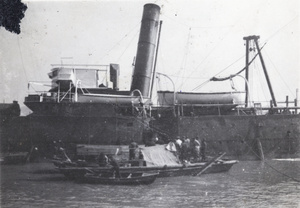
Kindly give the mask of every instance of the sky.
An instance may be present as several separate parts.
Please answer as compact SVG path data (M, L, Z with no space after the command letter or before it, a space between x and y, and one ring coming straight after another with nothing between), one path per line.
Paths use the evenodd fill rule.
M235 89L239 91L244 91L244 80L241 76L234 78L232 82L207 82L212 76L225 77L240 71L245 65L245 47L243 37L251 35L260 35L259 44L263 46L262 53L277 101L285 101L287 95L292 102L296 97L296 89L300 87L300 47L299 4L297 0L201 0L195 1L171 0L145 1L141 0L119 1L94 1L90 0L74 1L45 1L23 0L28 8L21 22L21 31L19 35L8 32L1 26L0 31L0 102L9 103L16 99L23 106L24 99L28 92L28 82L33 81L50 82L47 74L51 69L51 64L102 64L107 65L111 63L120 64L120 88L129 91L133 67L132 63L136 54L140 25L144 3L155 3L161 7L160 19L163 21L157 62L157 71L168 75L174 82L177 91L191 91L195 89L199 92L228 91ZM268 103L271 98L266 83L259 58L250 67L250 84L251 101ZM155 82L155 89L166 90L174 90L171 82L161 75Z

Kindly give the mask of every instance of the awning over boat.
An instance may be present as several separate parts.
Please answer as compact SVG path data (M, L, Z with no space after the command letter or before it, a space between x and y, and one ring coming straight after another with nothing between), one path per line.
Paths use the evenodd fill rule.
M145 147L141 148L142 154L143 152L144 160L146 161L146 165L151 167L152 166L166 166L164 165L171 166L176 166L180 164L179 161L175 155L171 152L165 149L166 145L155 145L157 146Z

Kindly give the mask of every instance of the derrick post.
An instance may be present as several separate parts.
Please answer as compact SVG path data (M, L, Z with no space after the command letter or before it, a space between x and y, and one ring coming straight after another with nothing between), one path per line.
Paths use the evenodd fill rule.
M247 45L248 41L253 40L258 51L258 53L262 66L266 79L267 83L271 96L274 106L277 107L277 103L274 95L270 80L265 65L261 52L261 50L258 44L258 40L260 37L261 36L256 36L255 35L251 36L245 37L242 39L246 40L246 79L248 79L247 75L248 71L248 55L249 51L248 49L249 45ZM247 87L246 88L247 90ZM247 106L247 103L246 104Z
M266 69L264 61L262 56L261 51L259 47L258 42L259 36L253 36L255 37L254 40L256 47L257 48L260 59L263 69L267 82L269 89L272 99L273 102L275 107L277 107L277 104L274 94L271 84L268 74L267 70Z
M244 40L246 40L246 54L245 73L246 80L249 81L249 39L245 39L244 37ZM245 83L245 89L246 93L245 98L245 107L248 107L248 85L246 81Z

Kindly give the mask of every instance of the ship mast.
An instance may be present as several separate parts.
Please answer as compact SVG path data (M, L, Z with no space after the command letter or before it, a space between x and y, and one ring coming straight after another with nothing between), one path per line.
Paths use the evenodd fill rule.
M247 83L249 80L249 41L250 41L249 39L245 39L246 37L244 37L244 41L245 40L246 40L246 57L245 72L245 80L246 78L245 87L246 94L245 99L245 107L248 107L248 92L249 94L248 83Z
M245 70L246 75L246 79L248 82L249 76L249 68L248 70L249 62L249 50L250 52L249 43L250 41L254 41L255 44L258 51L258 55L259 55L262 66L266 79L268 86L272 99L272 101L275 107L277 107L277 104L272 87L264 61L261 53L261 49L260 49L258 44L258 40L260 37L261 36L257 36L253 35L253 36L244 37L243 40L246 40L246 72ZM248 90L247 82L245 86L246 94L245 103L245 107L247 107L248 103Z

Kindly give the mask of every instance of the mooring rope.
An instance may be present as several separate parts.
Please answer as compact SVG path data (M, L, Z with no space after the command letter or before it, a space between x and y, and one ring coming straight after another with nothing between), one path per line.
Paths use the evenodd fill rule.
M297 179L287 174L282 172L275 168L267 162L265 160L261 160L262 162L278 173L284 176L293 180L293 181L300 182L300 179ZM245 141L245 143L250 149L258 158L262 159L261 156L256 153L256 151L254 151L252 147Z

